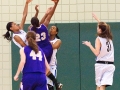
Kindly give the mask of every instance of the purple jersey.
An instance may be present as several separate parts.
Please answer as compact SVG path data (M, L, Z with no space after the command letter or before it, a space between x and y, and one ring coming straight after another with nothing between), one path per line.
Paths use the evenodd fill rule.
M45 45L50 45L51 47L50 41L49 43L49 38L48 31L45 25L41 24L39 28L38 26L35 32L36 32L36 40L38 44L41 48L47 46ZM31 29L33 31L34 31L32 27Z
M45 60L43 52L39 47L39 51L36 55L35 53L29 46L25 46L27 47L24 47L24 52L26 56L26 62L23 69L23 74L27 73L31 73L36 72L45 73Z
M41 24L39 28L38 26L35 32L36 32L36 40L38 45L43 51L47 59L48 63L50 62L53 51L53 49L51 43L49 41L49 37L47 27L45 25ZM31 29L33 31L34 31L32 27Z

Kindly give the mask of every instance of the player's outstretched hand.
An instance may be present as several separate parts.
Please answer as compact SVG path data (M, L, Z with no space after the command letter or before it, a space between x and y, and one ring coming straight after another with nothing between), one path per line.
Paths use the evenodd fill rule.
M26 3L28 4L33 0L26 0Z
M18 76L15 75L14 78L15 81L18 81L19 80Z
M94 18L95 19L99 22L100 22L99 18L97 17L95 13L92 13L92 15Z
M94 14L96 13L92 13L92 15L95 19L96 18L98 17Z
M82 45L83 44L89 47L91 44L91 42L89 41L82 41Z
M51 0L55 2L53 3L58 3L60 1L58 0Z
M36 12L39 12L38 6L40 5L36 5L35 8Z

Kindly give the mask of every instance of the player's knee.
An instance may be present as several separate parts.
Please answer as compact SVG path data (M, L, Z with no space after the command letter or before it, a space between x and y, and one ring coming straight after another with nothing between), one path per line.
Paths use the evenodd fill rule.
M48 84L48 89L50 90L54 90L54 87L53 86Z

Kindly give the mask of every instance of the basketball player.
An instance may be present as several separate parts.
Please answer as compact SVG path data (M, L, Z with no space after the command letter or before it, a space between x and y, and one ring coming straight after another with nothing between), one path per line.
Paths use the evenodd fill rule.
M48 62L49 63L51 58L52 52L53 51L52 46L49 41L48 31L47 28L51 19L53 15L55 10L58 3L59 2L55 2L54 0L55 5L54 6L50 12L47 16L43 23L41 23L43 24L39 23L39 21L37 17L33 17L31 20L32 27L31 30L36 32L36 40L38 44L45 54Z
M14 76L14 80L17 81L20 73L22 70L23 75L22 78L23 90L47 90L47 88L46 84L47 86L46 77L45 73L46 75L49 71L49 69L50 69L44 54L42 50L39 47L36 42L36 36L35 32L31 31L29 33L28 31L26 38L28 42L28 46L24 46L26 47L20 49L20 53L21 59L16 75Z
M49 62L50 68L50 70L55 77L57 76L57 60L56 56L57 52L60 47L61 43L61 41L58 35L59 30L58 29L56 26L51 26L50 31L50 41L52 45L53 49L53 52L50 63ZM47 77L47 82L49 90L54 90L54 85L52 81L48 78ZM61 86L62 88L62 85Z
M96 87L97 85L96 90L105 90L107 86L111 86L113 83L113 75L115 70L114 61L114 48L112 40L113 36L112 38L112 34L110 30L110 26L104 22L98 22L97 31L97 35L98 35L95 42L95 48L91 45L90 41L83 41L83 44L89 47L91 50L95 55L96 57L97 55L95 66L95 73Z
M15 44L20 48L24 47L25 45L26 47L27 41L26 43L26 39L25 35L26 37L26 32L23 30L24 24L25 23L28 11L28 4L33 0L26 0L26 3L24 8L22 20L20 24L18 26L16 23L12 22L8 22L6 26L7 30L6 34L2 35L5 36L3 37L10 41L11 41L11 38ZM13 34L12 38L10 34L10 33L8 32L12 32Z
M47 28L53 15L58 4L59 0L57 0L53 2L55 3L53 7L50 11L48 15L46 16L45 20L42 21L45 21L41 24L38 19L37 17L33 17L31 20L32 28L31 26L31 31L37 32L36 33L36 39L38 46L42 49L45 54L46 58L49 64L50 62L53 51L53 49L51 43L49 41L48 31ZM52 73L50 72L48 76L54 83L56 87L57 90L59 90L63 87L61 87L61 83L58 83L56 79Z

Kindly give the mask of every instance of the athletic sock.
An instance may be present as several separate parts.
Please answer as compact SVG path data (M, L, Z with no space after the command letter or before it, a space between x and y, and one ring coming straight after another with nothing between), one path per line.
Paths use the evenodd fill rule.
M52 83L57 84L57 80L53 74L51 73L47 76L54 82Z

